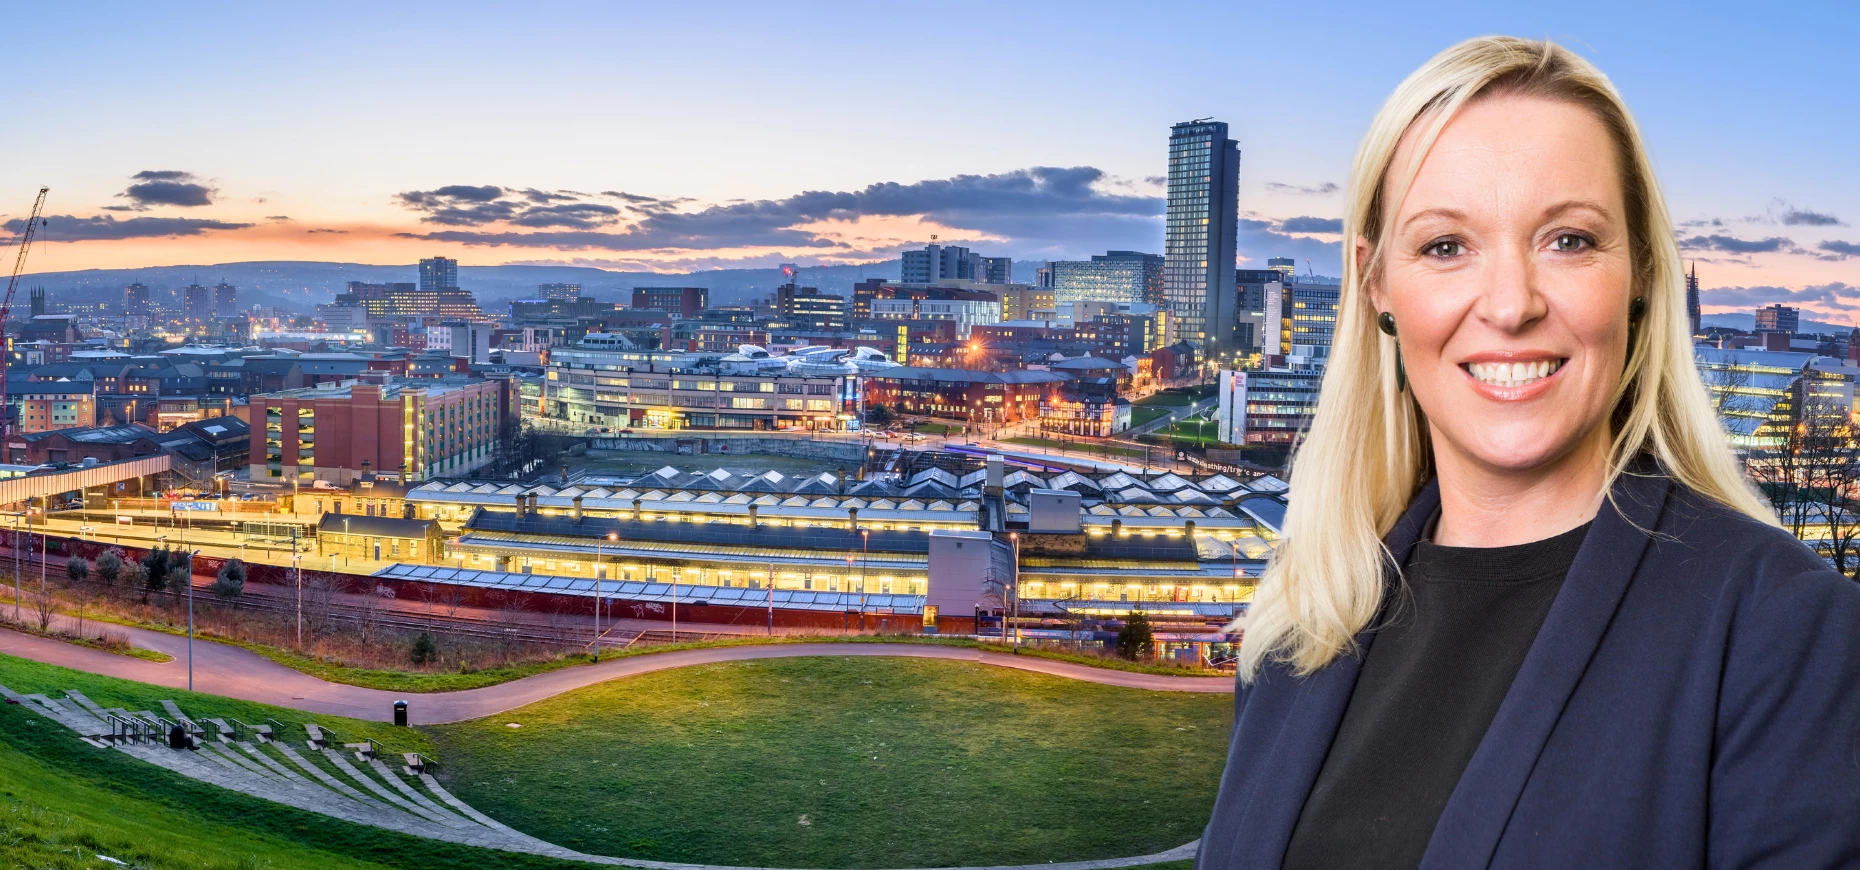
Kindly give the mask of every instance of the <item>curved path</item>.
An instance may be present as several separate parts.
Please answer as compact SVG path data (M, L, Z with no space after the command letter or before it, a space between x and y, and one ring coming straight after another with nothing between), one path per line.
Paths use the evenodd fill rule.
M656 671L701 664L810 656L887 656L975 662L1108 685L1159 691L1232 693L1232 678L1164 676L1121 671L1041 658L967 648L905 643L796 643L706 648L640 655L554 670L491 686L441 693L402 693L329 682L292 669L238 646L195 640L195 691L316 713L391 722L393 701L408 700L412 724L447 724L485 717L593 684ZM128 633L135 646L169 654L176 659L166 664L117 655L8 630L0 630L0 653L104 675L175 688L186 688L186 639L160 632L116 626L112 629Z

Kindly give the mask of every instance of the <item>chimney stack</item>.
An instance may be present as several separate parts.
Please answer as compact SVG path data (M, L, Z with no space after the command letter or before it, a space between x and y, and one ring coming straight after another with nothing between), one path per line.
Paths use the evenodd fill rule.
M583 519L583 496L578 494L572 500L572 518L578 522Z

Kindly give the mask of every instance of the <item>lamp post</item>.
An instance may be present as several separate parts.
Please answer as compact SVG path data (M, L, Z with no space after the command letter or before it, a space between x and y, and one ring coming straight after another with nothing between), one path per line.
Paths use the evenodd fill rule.
M774 569L774 562L768 563L767 598L768 634L772 637L773 629L773 595L775 578Z
M301 650L303 646L302 632L303 628L302 611L302 583L299 548L298 543L298 527L293 523L292 528L292 552L293 572L295 576L296 596L296 640L298 649Z
M594 567L595 594L594 613L594 635L593 658L596 663L599 659L599 646L602 634L600 626L602 605L601 568L601 542L597 538L596 551L596 559ZM617 533L611 532L604 539L609 542L617 541Z
M39 536L41 547L41 567L40 590L41 600L46 597L46 566L48 538L45 533L45 526L49 521L49 514L46 501L47 496L41 495L41 520ZM31 505L28 501L28 510Z
M193 663L194 627L193 608L194 594L193 571L194 558L198 554L199 550L192 550L187 553L187 573L186 577L188 610L188 641L187 645L188 657L188 689L191 693L194 689L193 675L194 671Z
M677 618L678 586L679 576L682 572L681 568L672 570L671 628L673 644L677 643Z
M863 631L864 610L866 609L866 587L869 568L869 529L861 529L862 547L860 574L860 605L861 627Z
M1018 572L1019 568L1018 551L1018 532L1011 532L1010 537L1013 549L1013 559L1012 580L1013 584L1012 609L1014 623L1013 642L1016 647L1019 643L1018 610L1019 597L1018 592Z
M15 534L12 541L15 558L15 569L14 574L16 597L14 619L16 623L21 621L21 568L20 561L21 539L23 533L21 529L21 518L23 514L15 515Z

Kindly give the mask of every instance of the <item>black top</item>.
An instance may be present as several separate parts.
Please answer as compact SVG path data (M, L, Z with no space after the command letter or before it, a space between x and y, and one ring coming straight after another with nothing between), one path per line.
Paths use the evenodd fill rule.
M1302 810L1282 863L1285 868L1324 870L1418 866L1441 813L1513 681L1589 529L1587 524L1556 537L1516 546L1489 548L1448 547L1418 542L1405 568L1407 595L1391 604L1384 626L1376 633L1330 750Z

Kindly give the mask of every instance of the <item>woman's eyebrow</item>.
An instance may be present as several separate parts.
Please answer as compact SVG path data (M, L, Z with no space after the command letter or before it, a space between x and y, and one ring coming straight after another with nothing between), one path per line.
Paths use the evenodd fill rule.
M1423 210L1411 215L1402 222L1401 229L1405 229L1417 221L1427 218L1437 218L1462 221L1466 219L1466 215L1462 212L1454 209L1443 207L1436 207Z
M1612 213L1600 203L1589 200L1565 200L1551 206L1544 211L1543 219L1547 221L1554 219L1570 212L1583 210L1592 211L1605 220L1612 220Z

